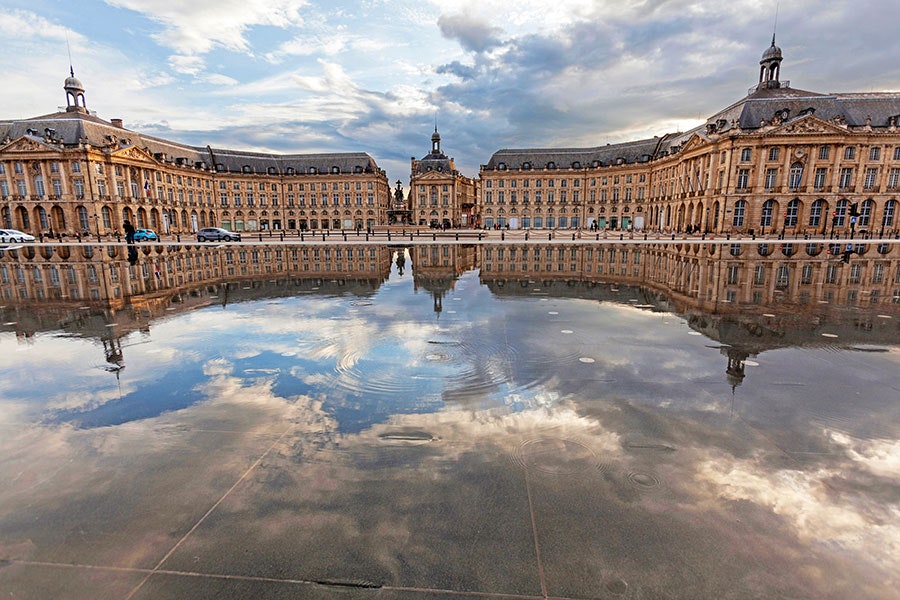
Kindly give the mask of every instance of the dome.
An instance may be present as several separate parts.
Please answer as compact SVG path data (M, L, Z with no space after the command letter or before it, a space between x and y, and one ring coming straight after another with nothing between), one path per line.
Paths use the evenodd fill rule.
M83 85L80 80L74 77L75 76L71 76L65 79L64 89L69 90L75 90L84 91Z
M763 54L760 62L767 62L776 59L780 60L784 57L782 55L782 50L774 44L774 38L772 44Z
M436 127L435 130L431 138L433 142L438 141L440 141L441 138L439 133L438 132Z

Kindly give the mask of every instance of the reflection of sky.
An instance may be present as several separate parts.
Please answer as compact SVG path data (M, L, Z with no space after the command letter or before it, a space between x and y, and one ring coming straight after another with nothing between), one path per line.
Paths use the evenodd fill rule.
M23 341L0 335L0 433L14 434L1 443L0 477L10 484L0 522L18 524L15 508L40 491L38 508L51 515L72 496L111 493L123 466L150 464L150 471L182 468L174 449L188 436L191 452L202 453L201 432L235 434L224 450L239 473L252 462L241 455L244 436L253 439L255 457L287 428L293 433L277 458L305 468L279 474L275 468L259 480L289 495L295 477L319 494L354 492L355 483L385 472L408 479L409 490L448 489L475 484L446 466L481 458L486 463L553 459L521 454L529 439L566 439L588 449L602 466L602 483L658 480L664 492L644 497L628 486L615 490L615 502L677 531L679 527L736 543L728 551L783 558L786 571L811 556L822 572L804 571L803 580L827 589L827 571L851 564L850 580L875 578L880 584L860 597L874 597L892 586L900 554L900 378L896 346L881 354L826 348L786 348L758 353L741 386L731 389L719 343L694 334L680 317L621 304L532 293L494 296L473 272L464 274L442 298L443 312L436 314L431 293L396 274L365 302L355 295L303 295L209 307L170 316L122 339L125 369L111 373L101 344L48 332ZM278 518L259 510L254 530L275 534L305 515L286 509ZM394 512L381 508L382 531L399 532ZM441 463L424 483L416 469L428 460ZM582 483L558 481L556 486L580 494ZM215 500L215 486L196 483L195 487ZM0 543L0 549L15 557L25 550ZM236 510L256 510L246 497ZM408 450L421 441L423 453ZM391 443L404 448L391 455Z

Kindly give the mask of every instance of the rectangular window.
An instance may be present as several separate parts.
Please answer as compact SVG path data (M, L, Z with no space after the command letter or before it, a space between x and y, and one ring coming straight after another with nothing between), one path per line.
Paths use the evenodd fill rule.
M779 148L774 147L769 149L768 156L768 160L771 161L775 161L779 160L779 153L780 155Z
M801 284L808 285L812 283L813 269L813 265L809 263L805 263L802 268L801 273Z
M733 227L743 227L744 223L745 215L745 209L746 203L743 201L738 201L735 205L734 211L733 222Z
M855 157L855 147L851 146L845 148L844 153L844 159L847 160L853 160Z
M839 187L844 188L848 188L851 186L853 177L853 169L849 167L841 168L840 176Z
M890 168L887 184L888 189L896 189L900 183L900 168L893 168L891 170Z
M736 189L747 189L748 185L749 177L749 169L739 169L738 173Z
M878 175L878 168L867 168L865 174L864 184L864 188L868 190L873 188L876 184Z
M830 147L826 146L821 146L818 150L818 160L828 160L830 153Z
M739 276L740 270L739 265L735 264L729 264L727 268L726 282L730 285L735 285L739 283Z
M870 147L869 161L876 161L880 160L880 152L881 148L876 146Z
M766 268L764 264L757 264L754 270L753 285L761 285L765 284L765 270Z
M824 189L826 184L827 173L827 169L822 167L816 168L814 179L814 185L815 189L820 190Z
M743 162L747 162L751 160L751 149L749 148L743 148L741 151L741 156L740 160ZM723 156L724 158L724 154L723 152Z
M900 160L900 146L894 148L893 159L894 160Z
M775 188L778 174L778 169L771 168L767 169L765 179L765 189L771 190Z

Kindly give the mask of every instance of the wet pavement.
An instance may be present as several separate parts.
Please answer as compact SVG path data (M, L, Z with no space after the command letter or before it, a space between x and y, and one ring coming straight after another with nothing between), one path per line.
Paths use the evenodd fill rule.
M734 332L729 318L675 308L663 294L621 283L495 279L469 266L426 277L408 252L376 286L333 279L241 284L187 295L150 317L142 311L31 318L47 325L25 333L11 319L26 318L4 306L0 353L0 597L90 599L369 597L408 599L473 597L643 599L795 598L800 599L899 599L900 545L900 317L890 304L821 315L813 303L805 332L779 307L760 307L752 317L765 328L748 343L746 321Z

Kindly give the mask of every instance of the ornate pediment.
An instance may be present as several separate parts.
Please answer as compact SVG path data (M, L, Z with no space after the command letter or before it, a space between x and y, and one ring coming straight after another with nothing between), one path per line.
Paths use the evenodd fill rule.
M684 152L706 145L707 140L695 133L682 145L680 152Z
M12 152L21 153L45 151L59 152L58 148L34 138L30 136L22 136L1 147L0 148L0 153Z
M822 120L814 116L808 115L778 127L767 133L772 134L802 135L817 134L838 134L847 135L847 130L837 125Z
M429 171L425 173L417 175L414 178L416 182L437 180L442 180L444 181L450 179L451 181L454 177L453 172L441 171Z
M155 163L156 162L153 156L146 150L133 146L129 146L117 150L111 153L111 156L119 158Z

